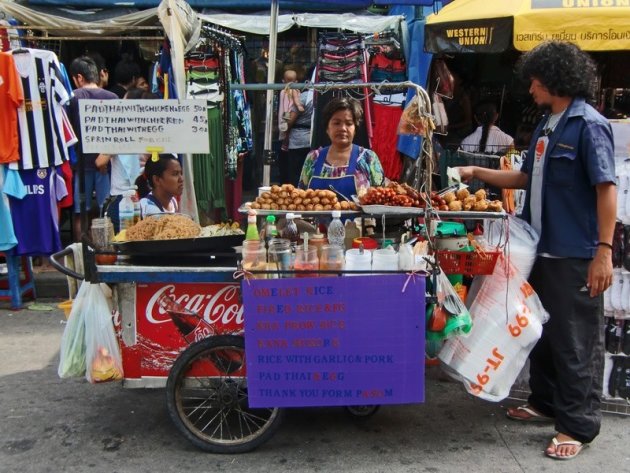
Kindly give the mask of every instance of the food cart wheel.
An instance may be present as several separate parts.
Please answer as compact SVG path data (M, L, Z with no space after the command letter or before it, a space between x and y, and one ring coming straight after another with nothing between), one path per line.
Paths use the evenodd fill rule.
M245 361L244 339L240 336L227 335L210 337L192 344L178 357L169 374L167 385L167 407L171 418L181 433L198 448L214 453L243 453L254 449L269 439L279 427L284 411L277 408L255 409L249 408Z
M345 406L346 412L354 417L359 418L367 418L373 416L379 409L381 405L358 405L356 406Z

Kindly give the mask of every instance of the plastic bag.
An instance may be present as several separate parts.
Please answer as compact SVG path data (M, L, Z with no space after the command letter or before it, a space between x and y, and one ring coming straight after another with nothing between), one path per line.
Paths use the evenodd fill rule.
M433 69L433 78L436 84L436 90L439 94L448 98L452 98L454 90L455 84L454 78L444 60L440 59L434 60Z
M521 274L526 279L528 278L536 258L539 236L533 228L525 221L519 218L509 215L507 221L507 232L504 221L486 219L484 222L484 236L487 242L490 247L497 247L506 244L506 253L509 257L510 262Z
M507 397L511 388L527 360L529 354L542 334L542 326L549 318L537 295L527 281L513 265L507 265L504 257L500 256L493 274L485 277L481 288L470 309L474 324L469 336L465 338L459 337L447 341L438 356L451 376L462 381L468 392L484 399L492 401L499 401Z
M427 309L427 327L426 336L427 340L443 340L458 335L466 335L471 331L472 325L472 320L468 310L451 283L445 273L442 270L437 276L437 287L436 292L437 303Z
M432 106L433 112L435 119L434 121L435 125L435 133L440 134L447 134L448 128L448 118L444 104L442 98L437 94L433 94L433 101Z
M86 369L85 374L88 381L92 383L97 383L123 379L122 358L114 330L110 305L103 289L99 284L90 284L84 304L85 334L86 356L85 355Z
M421 94L419 90L407 104L404 109L398 125L398 135L416 135L426 137L427 131L432 130L434 126L429 114L430 108L429 98L425 91Z
M77 295L73 302L71 311L61 340L60 355L60 359L58 367L58 374L60 378L65 378L82 376L85 372L86 367L85 322L84 312L83 308L86 300L86 295L89 291L90 283L84 281L79 288Z

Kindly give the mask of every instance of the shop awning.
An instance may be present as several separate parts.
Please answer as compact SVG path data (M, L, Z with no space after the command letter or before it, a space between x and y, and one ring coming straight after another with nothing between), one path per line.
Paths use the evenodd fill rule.
M439 13L428 16L426 27L425 48L428 52L441 53L501 52L511 47L526 51L547 40L569 41L588 51L630 50L630 0L457 0L442 8Z

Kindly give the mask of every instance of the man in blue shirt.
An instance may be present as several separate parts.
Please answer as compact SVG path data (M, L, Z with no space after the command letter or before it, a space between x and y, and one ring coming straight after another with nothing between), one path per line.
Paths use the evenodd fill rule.
M496 187L528 189L523 216L540 235L536 261L530 276L530 282L550 315L540 340L530 354L530 396L526 405L508 409L507 417L520 421L555 421L557 434L544 452L550 457L565 460L573 458L598 435L601 422L600 402L598 388L602 381L597 367L601 353L603 292L612 284L612 244L616 215L616 191L612 131L607 121L584 100L590 96L596 70L593 60L572 43L546 42L520 57L518 67L520 75L531 84L529 90L535 103L548 111L534 133L526 159L520 171L499 171L471 166L458 168L463 180L476 178Z

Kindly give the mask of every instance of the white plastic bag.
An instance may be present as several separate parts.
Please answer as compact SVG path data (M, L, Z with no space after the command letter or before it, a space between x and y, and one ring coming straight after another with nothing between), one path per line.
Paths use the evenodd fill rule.
M526 280L513 265L507 265L504 257L500 256L493 274L485 278L482 286L470 309L473 321L473 327L467 338L459 337L447 340L438 357L446 366L450 375L463 382L468 392L490 401L499 401L507 397L512 386L525 363L530 352L542 334L542 326L549 318L538 297Z
M122 361L120 350L113 326L111 307L103 288L98 284L90 284L84 305L86 357L86 379L92 383L119 380L123 378Z
M490 247L504 246L507 242L506 253L509 257L510 262L521 274L526 279L528 278L536 258L539 236L533 228L525 221L514 216L508 215L507 224L501 220L491 220L489 219L484 221L484 236Z
M60 355L60 359L58 367L58 375L62 378L76 377L81 376L85 373L86 365L85 357L86 353L85 338L85 323L84 316L85 312L83 308L85 304L86 295L89 291L90 283L83 281L72 304L72 309L61 340Z

